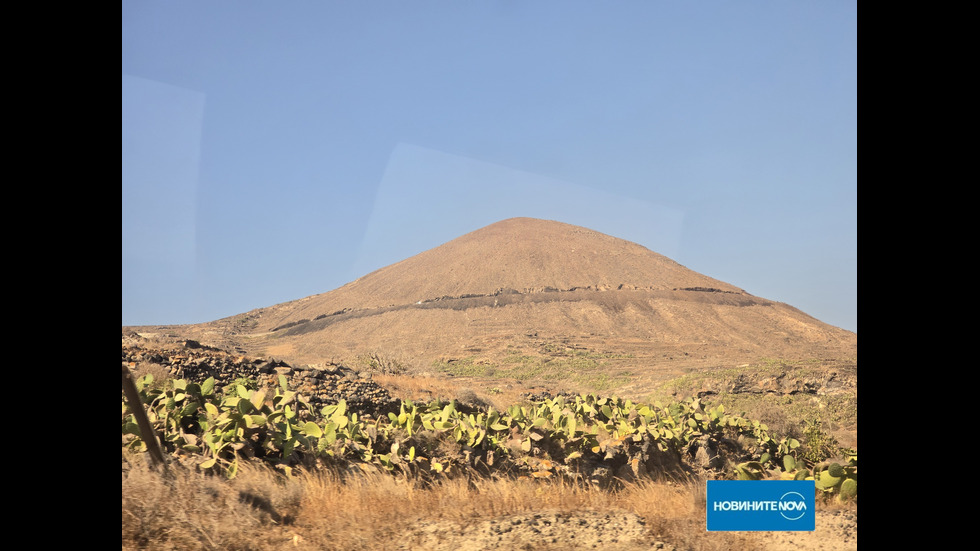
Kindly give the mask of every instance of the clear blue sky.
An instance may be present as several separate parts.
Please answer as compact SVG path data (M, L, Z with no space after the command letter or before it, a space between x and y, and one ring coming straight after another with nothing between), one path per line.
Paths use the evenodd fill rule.
M122 0L122 324L181 324L207 321L331 290L370 272L501 219L524 216L564 221L639 243L701 273L736 285L755 295L788 303L832 325L857 331L857 1L515 1L221 2Z

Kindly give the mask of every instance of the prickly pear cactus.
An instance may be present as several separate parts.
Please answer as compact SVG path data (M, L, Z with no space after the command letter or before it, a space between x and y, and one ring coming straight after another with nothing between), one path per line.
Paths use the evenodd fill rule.
M857 499L857 457L855 453L849 459L847 467L835 462L815 467L812 478L815 482L815 487L826 495L834 495L841 500Z

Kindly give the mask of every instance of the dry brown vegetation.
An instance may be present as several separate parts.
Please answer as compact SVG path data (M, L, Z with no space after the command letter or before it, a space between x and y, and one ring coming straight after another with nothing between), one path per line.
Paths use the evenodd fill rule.
M367 473L343 478L335 472L304 473L289 481L263 468L245 467L233 481L172 467L169 478L137 461L124 461L122 492L122 549L342 549L347 550L392 549L424 523L447 523L461 527L486 519L536 511L633 513L645 520L648 543L665 540L680 549L752 549L751 540L740 534L704 532L703 484L640 482L609 490L558 482L522 480L456 479L425 487L419 482L384 474Z
M338 472L302 473L290 480L259 466L245 466L234 480L202 475L173 465L166 476L148 466L139 458L124 458L122 488L122 548L170 550L251 550L304 549L335 550L415 549L412 543L425 535L424 527L444 526L445 533L460 534L477 523L548 510L571 516L593 514L635 515L643 527L643 538L617 544L613 536L600 546L605 549L652 548L659 541L667 548L695 550L772 549L761 533L705 532L704 483L700 481L677 483L646 481L625 484L614 490L545 480L481 479L455 479L428 486L406 478L371 472L341 476ZM590 549L596 533L593 526L580 526L576 545L573 524L560 542L528 541L526 549ZM818 515L842 508L856 512L856 504L818 503ZM834 549L835 534L810 534L821 539L825 549ZM443 541L447 548L470 549L474 541Z
M511 381L464 378L452 378L432 376L386 375L373 375L373 380L387 389L393 397L420 402L428 402L437 398L450 400L455 399L472 404L486 404L500 411L506 410L507 406L524 402L522 395L528 391L527 387L515 384Z

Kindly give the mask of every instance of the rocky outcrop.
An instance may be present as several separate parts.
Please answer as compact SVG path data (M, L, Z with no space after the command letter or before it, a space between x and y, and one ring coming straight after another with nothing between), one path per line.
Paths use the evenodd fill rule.
M154 369L163 369L172 376L200 382L212 376L218 385L226 385L240 378L255 379L260 386L279 387L279 375L286 377L288 389L296 391L317 411L326 405L335 404L343 398L351 410L377 417L391 411L397 411L398 403L384 387L372 381L370 372L355 370L339 364L319 365L291 365L276 358L252 358L201 345L194 341L184 341L170 345L155 346L136 338L124 339L122 347L122 361L138 378L143 372Z
M820 396L856 392L856 373L846 368L837 369L831 368L810 372L802 373L798 371L788 370L775 373L742 373L724 379L705 382L701 389L696 394L700 397L718 394L759 394L794 395L802 394Z
M305 318L284 323L269 330L274 332L307 324L311 322L331 318L337 318L331 322L349 318L352 316L337 317L347 314L355 313L357 317L369 315L378 315L392 311L406 309L420 306L458 309L468 307L475 307L491 305L500 306L528 295L552 294L556 293L569 294L580 292L605 292L615 288L608 285L589 285L585 286L575 286L565 289L550 286L530 287L520 290L509 288L499 288L490 293L466 293L458 295L447 295L431 298L424 298L408 304L356 309L346 308L329 313L322 313L311 319ZM684 287L671 289L675 291L681 291L746 295L743 291L724 290L710 287ZM620 284L614 290L664 292L660 287ZM501 304L500 299L492 302L478 301L470 301L461 305L460 301L471 299L500 298L512 299ZM535 302L542 302L541 297L537 297ZM440 303L454 303L451 305L444 305ZM755 304L751 301L745 304Z

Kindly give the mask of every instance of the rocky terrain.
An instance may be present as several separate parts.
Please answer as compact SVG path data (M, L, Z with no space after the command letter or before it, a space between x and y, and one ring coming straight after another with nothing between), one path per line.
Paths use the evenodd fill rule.
M483 520L467 526L450 523L428 522L406 534L394 549L401 551L420 549L436 551L468 551L530 549L659 549L674 550L673 546L661 541L650 542L645 520L637 515L629 512L608 512L580 511L576 512L541 511L532 513L512 515Z
M397 410L397 402L385 388L371 380L372 374L335 364L321 365L292 365L274 358L251 358L244 355L234 355L218 348L202 345L194 340L177 340L173 342L150 341L133 333L122 337L122 363L138 377L144 373L161 370L171 376L200 382L212 376L219 386L229 384L240 378L254 379L260 386L275 387L279 386L279 376L285 377L289 388L300 393L315 410L344 399L352 411L377 416Z
M578 511L574 512L540 511L482 520L466 526L453 523L426 523L406 534L393 548L402 551L425 549L436 551L456 551L511 550L515 549L565 551L570 550L602 549L608 551L658 550L679 551L688 547L650 535L646 519L630 512L610 512ZM857 549L857 510L827 510L817 512L815 531L809 532L739 532L741 544L746 548L774 551L849 551Z

